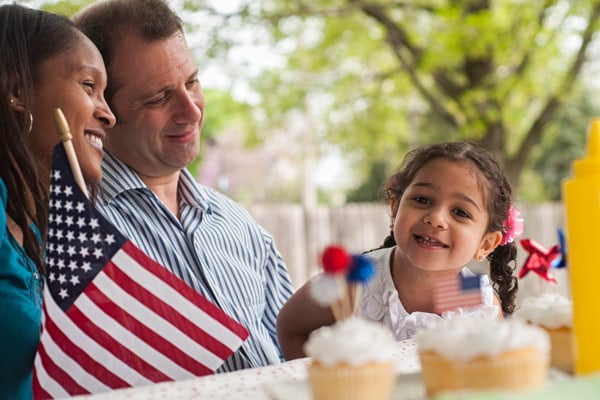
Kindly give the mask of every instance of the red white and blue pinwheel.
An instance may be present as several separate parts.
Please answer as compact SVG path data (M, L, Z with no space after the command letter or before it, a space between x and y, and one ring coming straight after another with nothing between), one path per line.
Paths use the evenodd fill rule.
M561 257L561 246L557 244L549 249L547 249L532 239L524 239L520 241L522 246L529 254L529 255L519 273L519 278L522 278L530 272L534 272L535 273L550 283L556 283L556 280L550 272L550 270L555 262Z

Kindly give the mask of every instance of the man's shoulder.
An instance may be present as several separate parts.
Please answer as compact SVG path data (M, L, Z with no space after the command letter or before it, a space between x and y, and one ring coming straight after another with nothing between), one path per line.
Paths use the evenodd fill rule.
M249 215L248 211L240 204L223 193L213 188L204 185L196 180L188 170L182 170L183 186L193 193L193 195L207 202L210 207L222 210L228 210L243 213Z

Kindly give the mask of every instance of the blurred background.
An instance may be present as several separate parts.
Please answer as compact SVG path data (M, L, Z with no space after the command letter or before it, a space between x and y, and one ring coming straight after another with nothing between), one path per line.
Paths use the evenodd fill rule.
M511 181L525 222L524 238L532 238L548 248L558 243L557 229L564 226L560 183L571 174L571 163L585 153L587 127L592 118L600 115L600 33L600 1L584 0L388 0L174 0L169 2L185 21L189 43L197 60L207 101L201 156L189 168L201 183L217 189L245 205L275 238L297 287L318 270L318 253L329 243L340 243L355 253L377 247L388 233L389 217L387 206L379 200L379 188L411 147L438 141L469 140L483 145L502 162ZM530 273L521 282L521 296L552 290L568 295L567 271L555 270L558 285L551 285ZM17 3L71 15L91 0L54 1L17 1ZM527 255L521 247L517 272Z

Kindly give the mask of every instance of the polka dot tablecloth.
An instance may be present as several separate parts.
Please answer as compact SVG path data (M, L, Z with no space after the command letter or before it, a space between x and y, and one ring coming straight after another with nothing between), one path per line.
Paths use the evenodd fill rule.
M77 400L163 400L167 399L188 400L208 399L213 400L248 399L257 400L273 400L267 389L270 384L293 381L302 381L306 380L309 358L304 358L283 363L278 365L207 376L189 380L163 383L154 385L120 390L89 396L77 396ZM417 345L413 339L398 342L394 352L394 357L396 368L399 374L408 374L420 371L420 367L417 354Z

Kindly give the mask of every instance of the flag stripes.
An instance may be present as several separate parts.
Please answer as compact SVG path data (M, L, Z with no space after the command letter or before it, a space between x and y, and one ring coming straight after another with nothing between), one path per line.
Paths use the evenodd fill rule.
M34 398L60 398L83 394L105 392L112 389L150 384L156 382L185 379L213 373L249 337L246 329L135 246L98 213L74 183L71 172L60 168L53 171L47 252L48 269L40 343L34 364Z
M481 291L481 279L479 275L471 276L464 276L460 275L445 276L438 278L434 284L433 298L434 302L434 311L439 314L459 308L473 307L483 304L483 299Z

